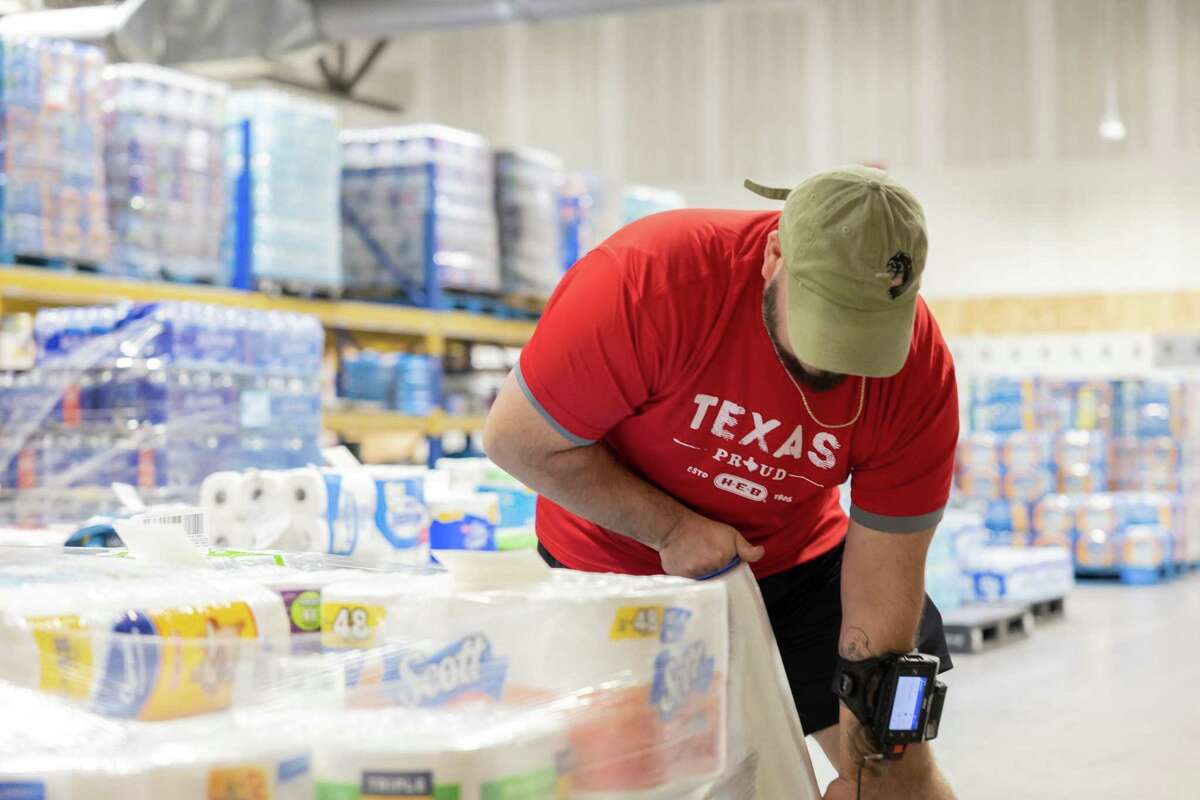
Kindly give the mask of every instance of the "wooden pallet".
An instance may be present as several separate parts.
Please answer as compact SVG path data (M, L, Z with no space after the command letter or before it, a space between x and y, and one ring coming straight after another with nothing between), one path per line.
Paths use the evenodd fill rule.
M1065 598L1060 597L1037 601L1030 606L1030 610L1033 615L1035 622L1039 624L1053 620L1065 617Z
M1032 631L1034 624L1034 613L1030 606L1021 604L969 605L943 614L944 629L949 650L953 653L980 653L1006 643L1026 638Z
M266 280L257 280L256 285L257 291L272 297L295 297L305 299L337 300L342 298L342 292L341 288L321 287L295 282L281 282Z
M474 292L443 290L441 294L441 308L445 310L455 310L488 315L503 319L536 319L540 314L540 308L535 312L511 305L509 301L511 296L479 292Z
M93 262L64 258L15 253L0 250L0 264L6 264L18 266L63 271L69 271L89 273L96 273L100 271L100 264Z

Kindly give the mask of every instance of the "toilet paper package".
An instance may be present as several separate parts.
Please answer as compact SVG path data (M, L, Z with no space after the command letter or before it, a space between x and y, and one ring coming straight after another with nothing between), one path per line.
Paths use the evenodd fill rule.
M1038 546L1053 545L1070 547L1075 535L1075 524L1078 502L1075 498L1065 495L1048 495L1035 504L1033 519L1033 545Z
M0 680L58 695L109 717L156 720L202 714L232 706L239 691L249 686L250 671L259 654L287 651L288 624L280 596L254 583L187 570L170 576L119 581L97 578L73 583L43 582L0 588Z
M285 566L271 566L275 556L217 556L211 572L177 571L168 582L156 574L124 578L119 594L111 581L88 577L88 592L63 592L77 582L25 579L18 599L0 583L0 709L21 708L7 697L13 692L64 708L71 733L39 750L6 733L7 715L0 715L0 797L83 798L367 798L384 796L612 800L695 798L818 797L799 724L755 580L746 567L715 581L552 572L531 553L458 553L455 573L433 568L352 569L339 557L311 553L282 556ZM256 636L296 641L311 624L311 605L299 599L319 587L321 639L328 652L317 654L260 646L249 670L234 646L246 628L224 612L243 602L255 613ZM79 675L115 669L123 681L77 698L43 685L41 671L51 660ZM18 678L42 692L12 688L10 632L53 637ZM73 648L70 620L58 619L59 629L33 629L26 616L32 607L44 618L74 612L91 650ZM112 647L111 622L141 618L161 624L157 636L137 633ZM164 624L170 613L206 617L206 633L195 638ZM289 618L279 597L296 590ZM79 562L130 562L129 558L89 557ZM223 702L196 700L210 688ZM49 599L51 587L66 599L54 607ZM474 573L459 559L480 559ZM167 694L176 713L161 714Z
M365 562L420 561L416 553L427 541L427 517L423 500L423 470L416 471L399 468L376 477L365 469L321 469L310 467L285 472L252 470L245 473L221 472L208 476L201 489L201 504L207 515L214 545L222 548L324 553L354 557Z
M430 502L430 521L429 540L431 549L464 550L498 550L497 529L500 519L499 496L493 493L476 492L472 493L453 492Z
M368 470L376 488L376 506L374 522L379 533L398 551L413 550L428 550L430 517L426 502L425 479L428 470L421 467L375 467Z
M375 527L378 490L373 479L365 470L319 470L314 467L288 472L282 479L283 490L294 537L311 545L324 536L322 551L335 555L371 558L385 556L389 548Z
M663 577L651 578L555 571L541 580L517 587L482 591L462 591L448 574L436 573L399 580L394 576L357 579L327 586L322 601L322 641L328 649L380 652L380 661L350 676L360 697L374 693L398 706L438 708L476 702L526 706L584 692L585 707L569 721L569 737L578 764L575 775L577 791L608 792L659 789L683 781L716 776L725 767L726 693L729 659L727 603L723 585Z
M249 542L237 541L232 546L251 547L255 549L266 549L276 546L288 530L291 519L286 483L282 473L264 471L251 471L243 475L239 489L239 506L246 533L240 539L248 538Z
M93 800L110 797L125 800L210 800L214 798L273 798L279 800L311 800L312 792L310 744L294 732L225 714L195 719L148 723L118 722L62 704L54 698L0 684L0 703L13 713L0 718L0 797L48 800Z
M488 800L492 798L520 798L524 800L559 800L570 796L573 762L564 718L561 714L478 708L435 711L395 708L374 710L345 711L301 717L311 739L317 796L350 800L389 797L455 798L459 800Z

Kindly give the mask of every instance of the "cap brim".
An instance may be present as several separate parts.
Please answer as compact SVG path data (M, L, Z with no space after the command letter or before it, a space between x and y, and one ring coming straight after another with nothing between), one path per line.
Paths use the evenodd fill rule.
M795 279L789 279L787 328L792 349L799 360L805 364L824 371L869 377L892 377L903 368L910 350L916 306L916 288L895 301L896 307L881 311L865 311L837 306Z

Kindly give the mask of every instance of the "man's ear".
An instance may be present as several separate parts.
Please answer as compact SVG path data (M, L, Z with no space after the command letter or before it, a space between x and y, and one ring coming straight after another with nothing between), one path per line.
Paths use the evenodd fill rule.
M778 272L782 265L782 253L778 230L769 232L764 250L764 257L762 269L762 274L765 281L770 281Z

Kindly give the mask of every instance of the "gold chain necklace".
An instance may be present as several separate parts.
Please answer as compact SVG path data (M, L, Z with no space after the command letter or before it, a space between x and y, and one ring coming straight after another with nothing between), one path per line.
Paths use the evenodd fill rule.
M784 371L797 389L802 399L803 404L810 418L821 427L833 430L846 428L852 426L859 420L865 405L865 377L860 376L860 388L858 408L853 418L846 423L835 425L825 423L816 417L811 408L803 389L785 365ZM784 366L781 358L780 360L780 366Z

